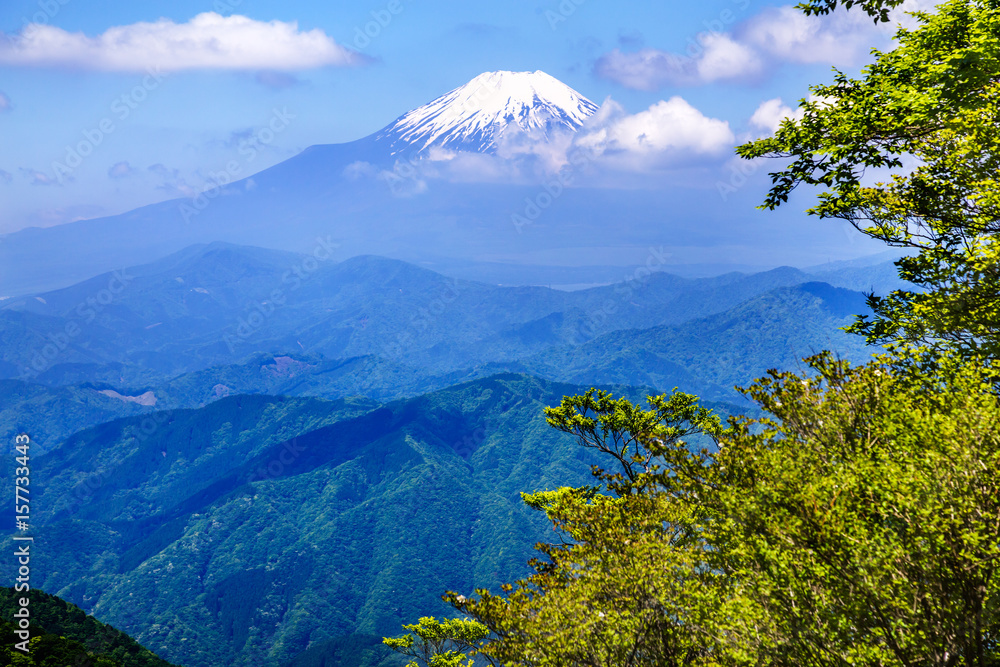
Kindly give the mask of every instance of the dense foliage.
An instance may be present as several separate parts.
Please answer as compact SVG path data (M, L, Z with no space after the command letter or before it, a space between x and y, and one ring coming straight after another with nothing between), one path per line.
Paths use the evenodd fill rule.
M813 100L801 103L802 119L785 119L776 135L749 143L737 149L744 158L775 157L789 160L788 166L772 175L773 185L763 205L770 209L785 203L793 189L803 184L824 187L812 215L844 219L869 236L914 252L897 262L901 277L919 286L921 290L897 290L888 295L869 298L875 318L860 317L852 330L865 334L870 342L904 341L997 358L1000 354L1000 241L998 235L1000 154L997 150L997 123L1000 116L1000 6L991 0L947 0L932 13L915 13L920 27L897 32L895 49L876 55L859 80L838 72L832 84L813 87ZM870 12L878 12L894 2L860 2Z
M0 588L0 637L5 664L16 667L172 667L124 633L87 615L79 608L59 598L40 591L16 592L11 588ZM13 625L9 622L18 606L18 599L24 597L29 599L31 627L30 653L26 655L14 648L16 638Z
M121 417L143 413L146 409L134 403L118 400L99 393L95 390L81 387L47 387L15 380L0 380L0 437L5 442L11 442L17 433L31 433L34 446L40 451L53 449L78 430Z
M533 575L504 587L501 596L480 588L472 599L451 592L445 597L458 609L489 628L493 634L473 650L498 665L877 665L980 666L1000 663L1000 583L995 571L1000 554L1000 405L990 378L974 365L938 359L930 376L923 358L884 358L858 368L823 354L810 360L811 376L775 371L746 390L768 415L722 422L687 394L649 398L649 410L599 391L567 398L548 413L550 424L610 457L614 468L593 470L599 485L525 495L527 504L544 511L563 539L537 545L543 557L532 561ZM695 449L689 442L695 436L709 437L718 447Z
M712 507L724 520L717 542L728 557L727 567L740 581L751 582L753 597L772 626L757 647L776 664L981 665L1000 661L1000 584L995 571L1000 552L1000 406L989 377L974 365L939 359L928 369L924 357L882 360L857 369L823 356L812 362L819 376L806 379L790 373L773 373L750 388L750 394L775 419L737 424L716 460L722 489Z

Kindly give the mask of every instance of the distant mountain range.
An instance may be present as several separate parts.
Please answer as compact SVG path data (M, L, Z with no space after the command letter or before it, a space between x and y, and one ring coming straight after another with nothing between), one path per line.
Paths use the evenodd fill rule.
M707 175L700 176L706 195L691 206L690 183L634 174L613 181L591 178L595 163L585 153L562 155L581 129L601 136L596 104L544 72L488 72L431 102L405 114L376 133L350 143L312 146L286 161L254 174L249 157L237 154L224 169L212 171L204 191L116 215L45 228L29 228L0 237L0 297L14 297L66 287L103 272L153 261L193 244L220 241L309 253L334 246L337 259L369 254L431 264L440 270L454 269L475 280L502 273L504 282L531 283L542 268L548 283L607 282L608 268L648 266L684 273L699 265L774 267L776 257L798 257L816 236L810 227L778 228L783 212L749 222L714 191ZM837 234L826 240L826 253L863 255L854 238ZM602 278L576 279L582 266L600 268ZM751 203L737 208L751 215Z
M326 250L304 254L217 242L189 247L147 264L116 270L64 288L6 299L0 306L0 420L0 436L32 432L33 526L59 549L42 549L32 569L35 585L120 628L165 659L189 667L239 666L302 667L390 663L378 640L420 615L447 613L440 592L497 586L524 574L531 543L548 539L546 524L520 503L519 492L588 483L590 466L600 460L545 424L543 409L594 385L636 400L675 388L702 395L722 415L754 409L734 389L775 366L794 367L801 357L827 348L856 361L871 353L862 340L837 330L866 308L859 288L883 292L900 285L890 268L842 265L687 279L661 271L633 271L624 282L575 291L503 286L453 278L395 259L366 255L340 261Z
M400 261L370 256L339 262L285 252L218 243L192 247L150 264L101 275L64 289L3 301L0 310L0 378L8 378L0 403L0 427L29 423L51 446L75 430L115 417L166 408L197 407L231 394L254 393L321 396L329 399L361 395L380 401L411 396L499 372L521 372L566 382L643 384L667 390L675 386L718 400L739 400L732 388L774 367L827 347L854 359L868 355L862 340L836 331L866 306L858 287L883 292L899 284L889 269L845 267L812 275L789 267L753 275L737 274L691 280L660 272L642 275L628 282L571 292L539 287L504 287L454 279ZM40 420L42 405L63 415L60 420Z

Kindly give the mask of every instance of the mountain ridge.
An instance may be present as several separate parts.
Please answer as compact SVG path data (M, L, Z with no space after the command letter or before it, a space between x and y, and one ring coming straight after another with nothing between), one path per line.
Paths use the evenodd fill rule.
M445 376L484 364L513 362L564 344L579 344L610 331L672 325L726 311L775 288L817 280L797 269L781 268L758 274L731 274L709 279L685 279L657 271L640 280L570 292L537 286L507 287L457 279L398 260L371 255L309 264L310 256L217 243L186 250L148 265L99 276L73 286L32 296L10 299L0 304L0 336L7 340L0 375L57 384L105 383L100 388L121 392L156 385L181 374L234 364L261 352L277 356L310 352L328 360L375 357L434 376ZM825 278L836 283L836 274Z

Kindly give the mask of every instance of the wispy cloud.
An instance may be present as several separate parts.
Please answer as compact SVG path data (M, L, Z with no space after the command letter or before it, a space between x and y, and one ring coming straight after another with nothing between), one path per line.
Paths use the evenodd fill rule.
M120 161L108 169L108 176L113 180L123 179L137 174L139 171L132 167L128 161Z
M295 76L287 72L279 72L267 70L258 72L255 74L255 81L259 84L277 90L283 90L301 84L301 80Z
M13 178L12 174L4 170L0 169L0 183L8 184L12 182Z
M161 163L157 163L148 167L147 170L160 178L161 182L155 188L165 192L171 196L194 196L199 191L190 184L187 181L178 169L170 168Z
M34 169L26 168L20 168L19 170L22 176L28 179L31 185L44 186L57 186L62 184L60 181L47 175L43 172Z
M108 212L104 207L96 205L77 205L64 207L39 209L30 213L27 219L30 224L41 227L47 227L74 222L81 220L95 218Z
M13 107L10 99L4 92L0 91L0 113L9 112Z
M643 34L637 30L631 31L619 31L617 41L620 46L624 48L635 49L641 48L645 42L645 38Z
M811 64L824 63L845 67L857 65L866 58L871 46L887 46L898 22L913 24L903 12L925 8L930 0L908 0L893 16L894 22L877 26L862 12L839 10L827 16L807 16L791 5L768 8L738 25L730 32L704 32L691 42L685 55L649 47L628 53L617 48L601 56L594 65L594 74L629 88L652 91L668 86L702 85L718 81L755 81L783 63Z
M205 12L184 23L176 23L168 19L113 27L94 37L48 25L34 25L17 35L0 35L0 64L23 66L79 68L108 71L141 72L153 68L169 71L205 69L292 71L328 66L348 66L364 63L365 57L337 43L320 29L301 31L296 22L259 21L240 15L222 16L213 12Z

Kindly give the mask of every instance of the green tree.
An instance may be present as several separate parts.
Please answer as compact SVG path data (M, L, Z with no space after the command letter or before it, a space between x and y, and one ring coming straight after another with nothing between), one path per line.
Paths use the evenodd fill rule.
M822 187L818 203L808 212L819 217L844 219L866 235L913 252L897 262L901 276L921 288L868 298L875 318L860 317L851 329L874 343L906 342L996 359L1000 354L1000 187L1000 5L993 0L947 0L933 13L917 13L918 28L897 32L898 47L885 53L874 51L874 61L857 80L836 71L833 83L813 87L814 98L800 103L801 118L784 120L775 135L739 146L738 153L745 158L773 157L790 160L785 168L772 174L772 186L762 207L772 209L786 202L794 189L803 184ZM895 2L874 0L857 4L879 19ZM832 10L836 0L811 0L804 7L815 14Z
M711 542L722 553L725 570L752 591L770 625L760 641L746 631L740 638L774 665L860 665L983 666L1000 664L1000 581L1000 407L990 377L974 364L929 357L888 358L855 368L824 354L809 361L816 374L810 378L776 371L753 385L747 393L770 415L762 420L737 420L715 459L716 491L705 498L715 522Z
M534 574L495 593L479 589L471 599L450 592L444 598L489 630L462 655L482 655L495 664L543 666L714 665L983 667L1000 664L1000 404L988 372L956 357L895 356L855 368L826 354L810 359L811 375L773 371L746 391L765 413L764 418L733 418L727 427L687 394L650 398L649 410L598 391L568 398L547 413L551 424L610 456L613 470L594 469L598 485L524 495L525 503L546 513L562 540L537 546L541 556L530 563ZM694 449L696 438L707 438L718 446Z
M902 4L903 0L808 0L795 6L808 15L823 15L831 13L839 4L848 9L856 6L865 11L877 22L886 22L890 20L889 13L892 9Z
M710 458L707 450L692 451L689 442L699 440L713 447L724 430L720 419L686 393L648 398L648 410L594 389L581 396L566 397L559 407L546 410L549 424L577 436L583 446L595 448L610 458L612 469L593 468L597 485L522 495L527 505L546 513L561 539L536 545L542 557L531 560L532 576L504 587L501 595L478 589L473 599L451 592L444 598L490 630L469 652L498 665L677 665L714 664L722 652L719 638L732 629L726 618L746 617L748 600L732 593L732 582L715 566L700 527L695 491L703 481Z
M532 576L504 587L502 596L479 589L471 600L452 592L444 597L491 631L468 651L511 666L607 665L977 667L1000 666L1000 400L991 361L1000 353L1000 243L997 146L1000 94L1000 2L950 0L935 15L919 14L920 28L898 33L898 49L878 54L858 81L837 73L833 85L814 87L815 101L802 103L803 118L784 122L775 136L739 147L742 156L789 158L789 166L776 174L764 207L781 206L800 183L826 187L811 214L846 219L868 235L916 252L898 262L901 274L922 289L869 298L876 318L859 318L852 330L893 346L890 354L858 368L825 354L809 359L810 375L772 371L745 391L766 416L732 419L726 427L687 394L651 398L649 411L599 391L568 398L547 413L550 424L609 456L614 470L593 469L598 485L524 495L525 502L547 514L561 541L539 545ZM896 0L808 0L802 9L820 14L857 4L876 20L885 20ZM864 174L873 170L887 172L886 182L871 184Z
M395 651L412 658L406 667L472 667L473 662L467 654L472 652L489 634L488 628L479 622L468 619L447 619L440 621L432 617L421 617L416 624L403 625L408 634L395 638L384 638L383 643Z

